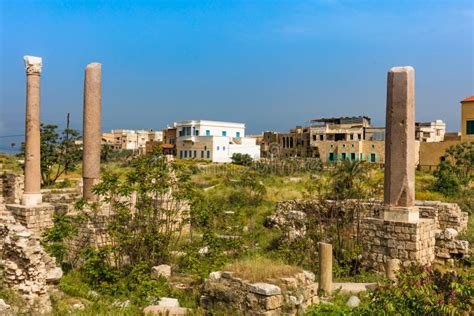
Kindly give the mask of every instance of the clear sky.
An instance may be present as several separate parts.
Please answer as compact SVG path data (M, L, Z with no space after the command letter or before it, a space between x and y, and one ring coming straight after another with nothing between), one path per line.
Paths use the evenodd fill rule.
M82 130L82 100L84 67L91 62L103 63L103 131L115 128L146 129L160 129L176 120L191 119L209 119L245 122L249 133L257 133L266 130L286 130L316 117L361 115L371 116L375 125L384 125L386 90L386 72L391 66L413 65L416 70L416 114L419 121L444 119L450 131L458 131L460 121L460 100L474 92L474 1L441 0L437 1L394 0L354 1L323 0L307 1L177 1L53 1L1 0L0 5L0 135L24 134L25 90L25 75L22 57L27 54L43 57L41 113L43 122L64 125L67 112L71 112L71 127ZM11 139L0 138L0 144L9 144Z

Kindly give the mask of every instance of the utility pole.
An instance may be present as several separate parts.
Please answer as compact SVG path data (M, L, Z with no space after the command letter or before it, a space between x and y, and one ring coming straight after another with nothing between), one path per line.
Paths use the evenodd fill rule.
M70 113L67 113L67 120L66 125L65 136L66 138L64 151L65 155L67 157L67 152L69 144L69 136L70 118ZM68 170L68 163L66 158L65 167L65 173L67 176Z

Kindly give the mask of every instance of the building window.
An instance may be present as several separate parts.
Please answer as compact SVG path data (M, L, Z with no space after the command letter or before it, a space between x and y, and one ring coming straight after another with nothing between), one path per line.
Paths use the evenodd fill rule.
M223 146L223 151L225 151L225 146Z
M192 156L192 152L193 151L189 150L189 158L193 157Z
M181 149L180 153L180 157L182 160L183 156L183 152Z
M184 151L184 158L187 158L187 151Z
M358 140L361 140L362 139L362 135L360 134L358 134Z
M208 150L206 155L209 160L210 157L210 150L209 152Z
M346 153L342 153L341 156L342 160L345 160L346 158Z
M372 143L371 148L375 148L375 145L373 144Z
M370 156L370 162L376 162L376 154L375 153L371 153Z
M313 141L316 141L317 139L317 135L313 135Z
M319 136L319 137L322 142L324 140L324 136L322 135Z
M217 151L219 151L220 147L221 146L217 146Z
M345 148L346 146L346 144L343 144L342 147Z
M222 136L227 136L227 132L226 131L222 131Z
M201 159L205 158L204 157L204 151L201 151Z
M198 157L197 156L197 151L195 149L194 154L194 158Z
M354 139L354 135L352 134L350 134L350 140L353 140Z
M236 137L240 137L241 133L240 135L240 132L236 132Z
M474 135L474 120L467 120L466 123L466 135Z
M210 130L206 130L206 136L210 136Z
M356 154L355 153L351 153L351 160L356 160Z
M207 150L207 146L204 146L204 150Z
M354 144L351 144L351 147L354 148Z
M288 147L293 148L293 137L291 137L290 140L290 146Z
M331 152L330 154L329 152L329 161L334 161L335 159L335 153Z
M195 130L195 134L194 132L195 136L199 136L199 130Z
M329 146L332 148L335 146L332 144Z

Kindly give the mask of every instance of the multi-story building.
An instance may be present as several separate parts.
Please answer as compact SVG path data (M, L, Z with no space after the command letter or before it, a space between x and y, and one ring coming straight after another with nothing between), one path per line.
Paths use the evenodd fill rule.
M245 137L245 124L241 123L225 122L202 120L188 120L173 123L177 131L176 146L176 155L181 159L199 159L225 163L231 162L231 158L234 153L248 154L255 160L260 159L260 148L257 144L255 138Z
M357 160L365 160L371 162L384 163L384 151L385 129L380 127L375 127L371 126L371 118L364 116L356 117L324 118L312 120L309 128L310 132L310 145L318 157L324 162L333 162L346 159Z
M109 133L103 133L102 136L103 143L109 145L112 149L117 150L129 150L143 152L145 151L146 143L149 141L161 142L163 138L163 135L161 131L147 130L136 130L116 129L118 130L113 130Z
M462 114L461 115L461 141L474 141L474 95L461 100L461 105L462 109L461 110Z
M436 120L431 122L416 122L415 127L415 133L416 133L415 137L417 141L424 142L440 142L444 140L446 129L446 124L441 120Z
M436 169L442 157L447 149L465 142L474 142L474 95L461 100L461 132L449 133L445 133L442 141L434 143L432 142L420 142L419 161L419 166L421 169L434 170Z

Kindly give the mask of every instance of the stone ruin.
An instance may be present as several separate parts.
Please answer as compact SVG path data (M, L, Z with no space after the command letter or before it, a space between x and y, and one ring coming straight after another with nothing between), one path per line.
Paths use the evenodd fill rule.
M364 218L379 218L385 207L380 199L367 200L322 201L316 200L295 200L278 202L274 213L267 218L267 225L285 232L289 240L304 237L307 230L307 214L314 214L323 208L333 205L346 209L348 213L353 214L353 230L355 234L358 221L362 222L362 232L360 236L364 245L373 245L373 254L364 258L365 265L383 271L383 256L381 248L374 247L389 242L384 239L391 235L409 243L402 246L401 242L393 246L406 251L401 253L400 261L406 265L414 261L410 256L412 242L414 231L410 226L394 228L387 228L391 234L383 233L378 226L373 226ZM425 233L430 234L435 238L434 249L434 259L428 263L444 263L455 258L465 258L469 256L469 243L464 240L458 240L457 235L467 229L468 213L461 210L457 204L437 201L415 201L415 205L419 210L420 218L433 220L432 226ZM360 212L353 212L356 208L360 208ZM382 253L376 253L378 249Z
M213 309L226 310L230 313L252 315L296 315L302 314L309 305L319 303L318 290L318 285L315 281L315 276L313 273L306 271L298 273L291 277L286 277L273 280L268 280L267 283L252 283L237 277L233 272L225 271L220 272L212 272L206 281L201 299L201 305L207 312L212 313Z
M0 218L0 263L4 280L7 286L11 289L19 293L24 301L26 311L34 311L39 314L47 313L51 311L51 303L48 291L49 284L56 282L62 277L62 270L56 264L55 258L46 253L41 246L38 238L22 225L15 222L14 217L1 215Z

